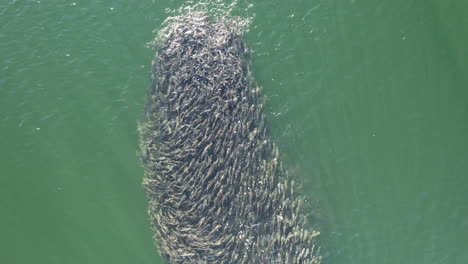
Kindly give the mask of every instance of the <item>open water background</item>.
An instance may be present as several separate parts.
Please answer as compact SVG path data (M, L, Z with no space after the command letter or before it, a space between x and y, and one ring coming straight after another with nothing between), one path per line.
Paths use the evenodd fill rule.
M254 1L245 16L255 15L245 40L253 51L253 74L268 98L266 112L272 137L278 144L287 168L304 184L303 189L315 211L316 220L321 230L320 242L325 263L398 264L468 263L468 2L461 0L392 0L288 0ZM167 15L166 8L173 10L181 6L183 1L145 0L141 1L105 0L45 1L1 0L0 8L0 263L16 264L31 263L161 263L153 245L146 209L146 200L141 184L142 172L136 153L138 148L137 121L141 118L153 52L147 45Z

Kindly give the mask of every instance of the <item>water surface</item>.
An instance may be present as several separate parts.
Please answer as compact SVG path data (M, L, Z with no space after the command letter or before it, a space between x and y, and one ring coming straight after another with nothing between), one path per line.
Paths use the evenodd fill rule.
M266 112L272 137L277 142L287 167L301 182L322 233L320 240L325 263L409 263L468 263L468 197L467 192L468 150L468 62L468 4L464 1L372 1L368 0L330 1L262 1L254 1L252 8L239 15L255 15L245 40L253 51L253 74L268 98ZM154 249L146 209L146 199L141 185L142 171L136 153L138 149L137 121L141 116L153 53L147 44L167 16L166 9L173 10L181 6L184 1L9 1L0 2L0 201L2 234L0 240L0 262L5 263L161 263Z

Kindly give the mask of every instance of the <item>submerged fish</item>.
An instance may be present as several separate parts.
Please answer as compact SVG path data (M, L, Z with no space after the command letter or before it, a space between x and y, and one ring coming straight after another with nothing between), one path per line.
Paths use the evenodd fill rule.
M277 147L267 135L262 107L262 99L249 71L249 53L241 32L233 26L229 19L212 19L206 13L192 11L174 18L166 26L164 36L156 42L156 53L152 69L152 84L147 97L144 119L140 125L140 137L141 159L145 169L144 185L149 199L149 213L156 243L160 253L168 263L320 263L321 258L314 242L319 232L308 229L302 206L304 198L297 194L295 183L282 167Z

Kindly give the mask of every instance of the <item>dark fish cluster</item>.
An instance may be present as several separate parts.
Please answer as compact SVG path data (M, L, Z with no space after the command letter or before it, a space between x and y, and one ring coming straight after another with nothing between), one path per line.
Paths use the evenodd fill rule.
M191 12L175 18L167 25L164 37L158 41L156 55L152 65L153 79L145 107L145 118L140 125L141 158L145 169L144 185L149 199L149 211L156 243L161 255L170 263L321 263L314 241L319 232L306 229L307 219L303 212L304 198L297 194L296 185L282 167L276 145L268 137L262 112L262 97L250 74L248 52L241 33L227 20L211 18L204 12Z

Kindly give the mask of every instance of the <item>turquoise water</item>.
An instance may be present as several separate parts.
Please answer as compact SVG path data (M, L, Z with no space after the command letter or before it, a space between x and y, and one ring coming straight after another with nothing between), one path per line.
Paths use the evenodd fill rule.
M246 40L253 52L253 74L268 98L266 112L272 137L276 141L288 169L298 177L314 211L314 218L322 232L320 240L325 263L468 263L468 176L468 49L468 4L464 1L369 1L270 1L254 1L251 8L240 15L254 16ZM136 155L138 148L137 120L141 117L153 53L147 44L167 16L166 9L173 10L181 6L184 1L4 1L0 3L0 221L0 263L161 263L153 244L141 181L143 171ZM239 6L249 6L243 0Z

